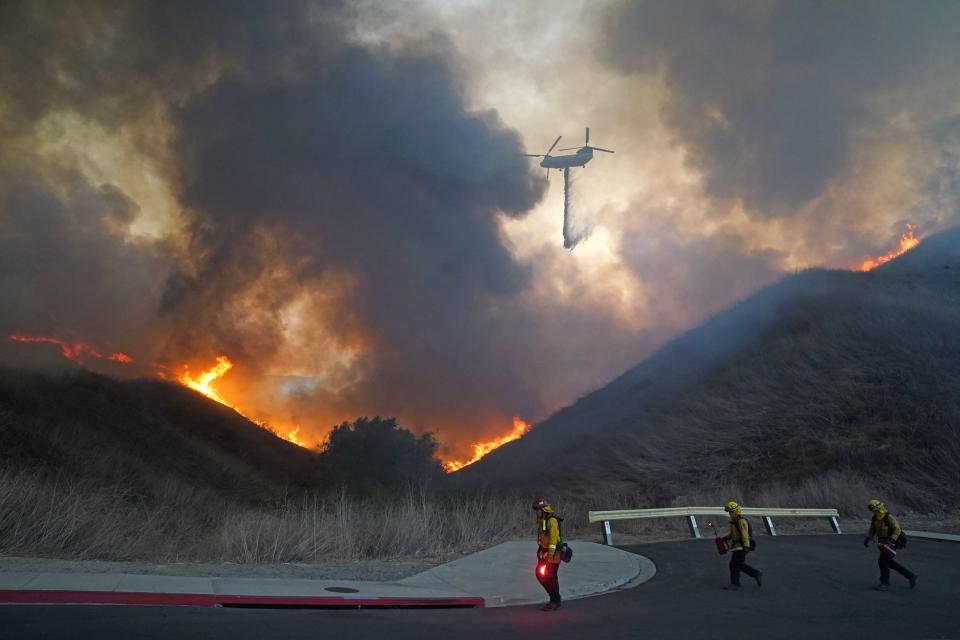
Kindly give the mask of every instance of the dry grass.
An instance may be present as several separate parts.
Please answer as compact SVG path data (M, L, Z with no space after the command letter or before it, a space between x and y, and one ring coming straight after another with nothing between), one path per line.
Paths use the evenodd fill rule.
M91 560L136 560L154 562L315 563L360 560L423 559L441 562L509 540L534 540L529 495L437 494L413 486L389 499L357 499L343 492L310 493L258 506L224 500L211 493L169 483L162 500L147 502L115 488L85 487L32 474L7 472L0 474L0 554ZM838 476L829 476L825 483L807 482L802 488L784 493L761 492L749 504L760 506L836 506L847 511L843 526L852 531L864 527L862 497L867 487ZM559 496L554 505L564 518L564 537L599 541L599 526L587 523L587 510L649 506L641 496ZM615 522L615 534L619 543L688 537L684 519ZM720 505L731 495L744 494L737 486L678 496L670 505ZM779 520L780 533L830 531L826 522ZM960 520L959 512L944 520L944 516L917 518L905 513L907 523L941 524L940 530L954 530Z
M25 472L0 474L0 554L57 557L77 559L260 563L340 561L361 559L444 558L469 553L506 540L532 536L532 519L527 498L477 495L437 495L413 487L393 498L359 500L344 493L307 493L268 505L255 506L235 501L225 501L211 493L172 488L162 500L143 501L115 488L85 487Z

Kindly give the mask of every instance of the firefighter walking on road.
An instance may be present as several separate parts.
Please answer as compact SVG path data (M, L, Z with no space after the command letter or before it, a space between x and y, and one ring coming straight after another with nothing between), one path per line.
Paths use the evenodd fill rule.
M756 580L758 586L762 585L762 572L745 563L747 553L755 549L750 522L742 515L742 507L736 502L732 500L726 503L724 510L730 514L730 534L723 538L729 545L732 552L732 556L729 564L730 574L730 585L724 588L731 590L740 589L740 575L741 571Z
M542 496L534 501L533 507L537 515L536 519L538 535L537 567L535 573L537 580L543 587L550 598L549 602L542 607L542 611L551 611L561 608L561 598L559 590L558 572L561 560L557 550L560 543L560 528L559 519L553 511L549 503Z
M878 560L880 571L880 583L876 588L880 591L887 591L889 587L891 568L908 579L911 590L915 587L917 582L917 575L894 560L898 549L902 549L906 543L906 537L896 519L888 510L884 503L876 499L871 499L868 503L869 510L874 514L864 541L864 547L868 546L872 540L876 539L880 553Z

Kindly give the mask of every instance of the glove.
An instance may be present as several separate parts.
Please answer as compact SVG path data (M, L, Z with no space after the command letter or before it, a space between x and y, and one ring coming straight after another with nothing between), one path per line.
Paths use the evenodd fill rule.
M865 548L868 547L871 541L871 539L869 538L864 538L863 545Z

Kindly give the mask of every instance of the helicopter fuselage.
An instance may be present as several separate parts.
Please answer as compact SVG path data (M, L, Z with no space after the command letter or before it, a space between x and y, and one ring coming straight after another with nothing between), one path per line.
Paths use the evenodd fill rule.
M593 157L593 150L589 148L582 148L574 154L554 156L546 155L540 163L540 166L549 169L553 168L558 169L578 167L584 167Z

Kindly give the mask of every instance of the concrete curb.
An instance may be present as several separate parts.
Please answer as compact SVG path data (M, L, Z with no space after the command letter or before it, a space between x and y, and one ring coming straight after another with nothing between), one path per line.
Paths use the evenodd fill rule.
M350 609L387 608L483 608L484 604L483 598L471 597L431 598L347 596L332 597L320 596L272 596L140 592L43 590L0 590L0 603L9 604L86 604L218 607Z

